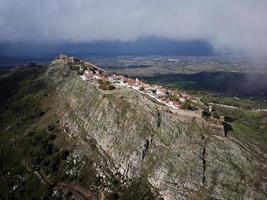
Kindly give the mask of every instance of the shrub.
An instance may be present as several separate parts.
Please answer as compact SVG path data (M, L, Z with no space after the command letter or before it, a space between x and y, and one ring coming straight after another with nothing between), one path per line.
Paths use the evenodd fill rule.
M139 89L140 91L144 91L144 87L142 85Z
M50 162L49 167L50 171L49 169L50 173L54 174L53 173L57 172L60 164L60 156L59 154L55 154L55 156L54 154Z
M62 160L66 160L68 155L69 155L70 152L67 150L63 150L65 151L62 151L60 155L61 159Z
M98 81L99 85L99 88L103 90L111 90L115 89L115 86L111 85L111 83L109 81L105 80L100 80Z
M191 110L192 108L190 103L191 102L187 100L181 104L181 108L184 109Z
M111 85L107 85L106 89L108 90L112 90L115 89L115 86Z
M57 135L53 134L49 135L49 140L53 141L54 140L56 139Z
M149 185L146 180L144 180L141 178L134 178L131 182L129 186L123 191L121 199L133 200L140 199L148 199L146 200L154 199L153 194L150 189Z
M205 119L206 118L211 116L211 113L206 110L205 109L202 113L202 115Z
M180 102L179 99L180 98L174 95L171 95L170 98L171 102L172 101Z
M48 127L48 131L50 132L54 130L55 129L55 125L51 124L49 124Z

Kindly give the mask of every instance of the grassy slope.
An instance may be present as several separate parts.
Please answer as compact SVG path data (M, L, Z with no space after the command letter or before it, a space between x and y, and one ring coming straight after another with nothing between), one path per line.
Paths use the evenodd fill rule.
M93 154L89 157L85 157L74 166L72 162L67 162L66 159L71 152L71 146L62 136L62 131L58 124L58 116L54 113L53 102L55 99L53 88L48 88L45 82L40 78L45 70L41 68L22 68L17 71L6 78L0 80L0 107L1 111L0 116L0 199L62 199L62 194L56 196L52 196L54 186L59 183L73 183L75 187L86 188L89 192L92 187L97 189L93 193L98 195L98 188L106 185L98 175L95 166L103 163L103 155L99 155L93 139L89 146ZM145 196L150 200L152 195L146 181L139 179L132 179L127 187L120 185L118 180L110 173L109 187L112 191L105 194L107 199L116 199L119 197L123 199L141 199ZM35 171L47 177L52 184L48 182L42 184L33 171ZM69 199L73 190L69 189L65 190L65 199ZM78 174L66 175L66 170L78 170Z
M65 160L69 153L68 150L60 149L54 141L57 136L57 128L54 122L58 116L46 117L46 121L41 119L49 112L49 105L47 102L53 93L53 89L48 87L41 77L44 71L44 68L21 68L6 78L0 81L1 100L0 129L0 173L1 177L0 182L0 199L62 199L61 190L57 196L53 196L53 186L55 182L64 178L64 174L61 172L61 168L64 168L66 164ZM50 181L40 180L34 171L39 173L42 172L45 176L50 175Z
M206 103L211 102L221 104L230 105L236 107L240 109L232 109L218 106L214 106L214 110L218 115L225 116L226 121L230 126L230 135L239 139L245 142L253 144L257 146L266 152L267 152L267 112L253 112L252 110L255 108L267 108L267 104L260 101L247 99L236 99L232 97L219 95L215 95L211 93L199 93L201 92L193 93L191 94L201 97L202 101Z
M0 199L62 199L63 193L53 197L53 192L54 186L60 182L71 182L83 186L88 186L88 184L97 182L95 169L89 165L82 169L79 176L66 176L65 170L73 168L72 164L67 164L66 159L70 152L67 148L64 139L59 137L61 130L57 123L58 118L51 107L53 106L54 90L48 87L41 77L45 69L39 68L22 68L17 71L5 79L1 79L0 83L1 99L0 130L0 173L1 177L0 182ZM41 185L41 182L33 171L37 172L45 177L49 177L49 179L43 179ZM67 199L72 195L67 196L72 190L65 189ZM87 177L90 172L91 180L83 178ZM76 167L79 166L79 162Z
M36 80L42 71L42 69L24 68L14 73L7 78L0 80L0 106L1 110L0 119L0 172L1 179L0 180L0 199L29 199L40 198L40 196L50 196L51 189L45 185L41 185L37 177L28 171L23 163L24 161L24 151L27 147L19 144L25 136L26 131L28 127L39 119L43 112L40 108L41 101L45 94L44 86L42 82Z
M263 150L265 152L267 152L267 113L265 112L260 113L256 113L246 110L242 109L240 110L232 109L228 109L216 106L215 107L215 112L226 117L227 122L231 127L230 135L235 137L247 143L253 144L257 146Z
M259 147L267 153L267 112L253 112L252 110L256 108L267 108L267 104L260 101L247 99L237 99L230 97L220 95L216 95L207 93L203 95L199 93L197 95L201 97L204 102L211 102L221 104L230 105L236 107L240 109L231 109L223 107L218 106L214 106L215 112L219 115L225 116L227 123L231 126L231 130L230 135L242 140L248 143L251 143Z
M267 113L265 112L256 113L251 111L252 109L257 108L262 108L267 109L267 104L261 101L246 99L242 98L238 99L232 97L215 94L214 93L194 91L187 91L191 94L201 98L204 103L212 102L215 103L228 105L235 106L239 108L239 110L223 108L224 107L215 106L215 112L219 115L226 116L227 122L230 127L230 135L239 139L245 142L254 144L266 152L267 152ZM160 85L164 85L173 89L177 89L181 90L182 86L180 85L171 85L162 83L159 79L152 82Z

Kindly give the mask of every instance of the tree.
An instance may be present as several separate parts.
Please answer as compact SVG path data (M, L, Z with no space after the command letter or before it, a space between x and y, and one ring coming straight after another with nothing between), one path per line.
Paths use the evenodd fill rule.
M191 101L187 100L181 104L181 108L184 109L191 110L192 108L190 104L190 102Z
M99 88L103 90L112 90L116 88L115 86L111 85L111 83L107 80L102 79L104 80L100 80L98 81L99 85Z

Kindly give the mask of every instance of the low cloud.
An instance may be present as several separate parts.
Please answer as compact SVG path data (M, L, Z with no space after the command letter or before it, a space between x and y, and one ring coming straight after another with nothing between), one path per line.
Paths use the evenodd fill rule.
M77 0L73 1L67 0L0 0L0 41L25 42L88 42L104 40L134 41L139 38L154 36L177 40L204 40L212 44L216 51L221 52L227 51L240 52L254 55L267 56L267 0L204 0L200 1L192 0L95 0Z

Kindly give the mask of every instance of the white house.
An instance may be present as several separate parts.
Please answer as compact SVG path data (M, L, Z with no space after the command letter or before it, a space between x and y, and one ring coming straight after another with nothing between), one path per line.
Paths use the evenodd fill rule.
M86 81L86 76L85 75L81 75L80 78L85 81Z

